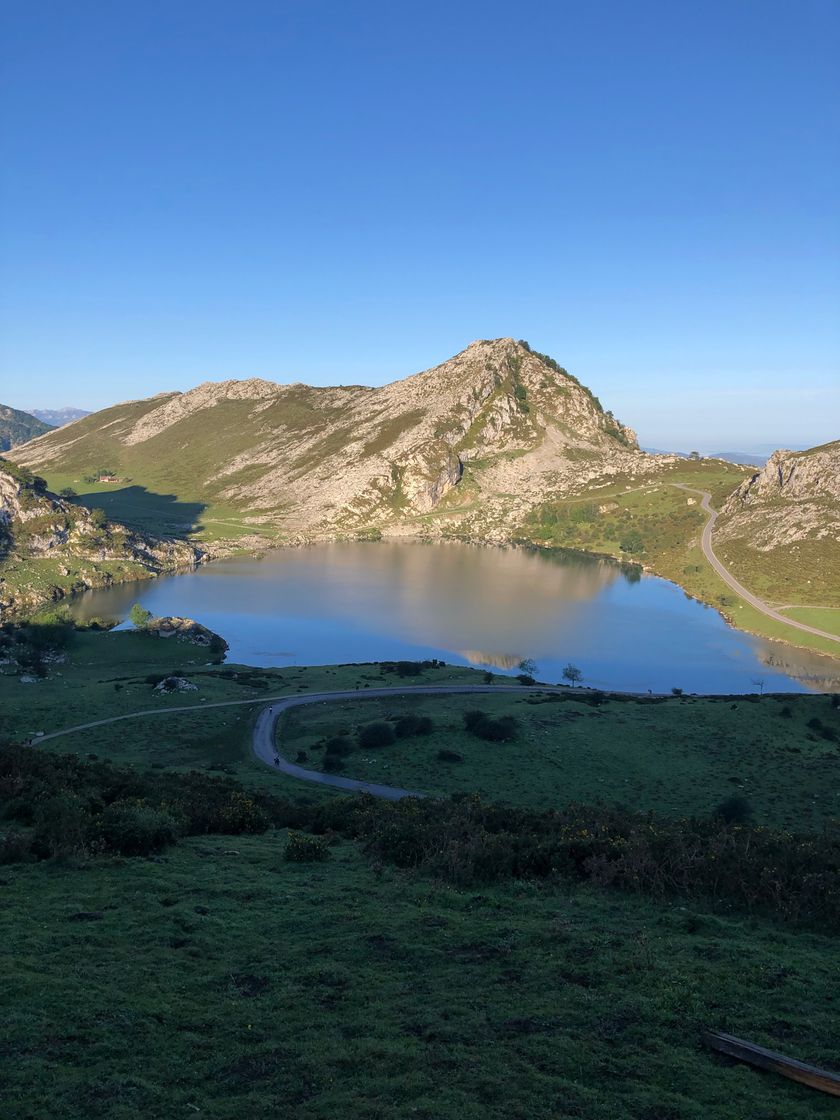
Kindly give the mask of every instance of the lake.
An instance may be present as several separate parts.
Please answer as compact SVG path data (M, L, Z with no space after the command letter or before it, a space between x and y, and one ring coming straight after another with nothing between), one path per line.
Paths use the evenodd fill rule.
M583 670L583 683L594 687L661 692L676 687L696 693L734 693L764 691L826 690L840 688L840 662L747 635L728 627L717 612L692 600L676 585L652 576L626 573L619 565L589 557L450 543L332 543L209 564L192 572L89 592L77 598L72 608L79 617L98 615L124 618L135 601L156 614L192 617L222 635L231 646L227 661L264 666L434 658L512 673L525 656L537 662L540 680L557 682L569 661Z

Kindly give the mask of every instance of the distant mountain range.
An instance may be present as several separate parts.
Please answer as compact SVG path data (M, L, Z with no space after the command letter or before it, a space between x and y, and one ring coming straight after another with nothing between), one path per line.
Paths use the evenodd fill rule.
M0 404L0 451L6 451L13 447L26 442L50 430L50 426L32 415Z
M755 446L752 450L730 451L703 450L699 452L703 458L720 459L740 465L763 467L774 453L778 450L779 445L771 444L764 444ZM661 449L646 446L642 449L650 454L675 454L682 458L689 458L690 452L676 451L669 452ZM803 451L808 449L804 444L785 445L787 450L798 451Z
M29 414L39 419L51 427L61 427L91 414L90 411L71 407L57 409L29 409Z

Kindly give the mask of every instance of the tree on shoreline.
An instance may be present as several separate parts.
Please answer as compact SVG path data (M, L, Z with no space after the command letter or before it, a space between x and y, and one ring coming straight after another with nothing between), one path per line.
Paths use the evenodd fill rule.
M137 630L144 630L153 616L150 611L142 607L139 603L135 603L132 607L129 613L129 620Z

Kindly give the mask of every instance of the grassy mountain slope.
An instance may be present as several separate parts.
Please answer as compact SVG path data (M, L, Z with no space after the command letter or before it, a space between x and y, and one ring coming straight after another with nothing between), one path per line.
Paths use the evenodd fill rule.
M139 493L158 495L162 504L201 506L193 530L217 538L251 530L271 539L327 536L400 526L435 534L460 508L472 509L477 499L486 509L486 521L508 526L550 488L581 488L593 475L628 468L642 458L633 434L604 411L597 399L559 366L509 338L475 343L443 365L381 388L282 386L259 380L202 385L193 391L115 406L40 439L17 458L46 474L50 481L84 488L84 481L105 467L131 482L109 487L129 518Z
M16 446L27 442L51 430L51 426L34 416L22 411L14 409L8 406L0 405L0 451L6 451Z

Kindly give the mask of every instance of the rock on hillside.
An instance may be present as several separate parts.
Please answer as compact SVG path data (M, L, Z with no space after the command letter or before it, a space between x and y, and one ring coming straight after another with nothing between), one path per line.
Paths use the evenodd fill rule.
M723 506L714 535L720 552L740 580L780 605L808 603L825 607L840 607L840 440L804 452L776 451L763 469L742 483Z
M182 542L144 536L105 519L98 514L48 492L44 480L0 458L0 621L38 608L69 593L111 583L116 580L142 578L193 565L201 558L198 550Z
M776 451L763 468L739 486L723 506L719 537L724 538L749 534L756 548L765 550L803 539L840 540L840 440L804 452Z
M6 451L13 447L24 443L50 430L50 426L34 416L22 411L14 409L8 406L0 405L0 451Z
M145 625L144 630L151 635L163 639L175 638L176 640L212 649L216 653L225 653L229 648L228 643L220 636L194 620L175 616L165 616L152 619Z
M16 461L46 472L83 475L102 462L155 493L177 492L180 499L233 507L265 535L283 540L310 539L373 530L434 535L452 531L489 538L510 536L530 508L550 494L582 490L590 481L637 469L655 470L657 461L639 451L634 433L605 411L595 396L554 361L531 350L527 344L509 338L475 342L446 363L377 389L356 386L316 388L300 384L280 385L258 379L203 384L193 390L120 405L78 421L70 429L51 432L17 454Z

